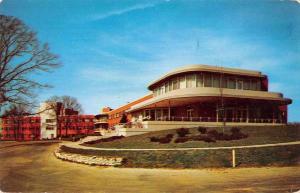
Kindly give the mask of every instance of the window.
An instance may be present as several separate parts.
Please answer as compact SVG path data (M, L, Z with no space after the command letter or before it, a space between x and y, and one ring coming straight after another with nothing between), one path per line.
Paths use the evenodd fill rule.
M46 119L46 123L53 123L57 121L54 119Z
M204 74L204 87L212 87L212 78L211 74Z
M248 80L244 80L243 85L243 89L245 90L249 90L250 88L250 81Z
M165 84L165 93L169 92L169 86L168 82L166 83Z
M54 127L50 126L48 126L47 125L46 130L54 130Z
M176 78L172 80L173 86L173 90L179 89L179 82L177 78Z
M180 77L179 80L180 81L179 86L181 88L186 88L186 77L184 75Z
M195 79L194 80L195 76L193 75L187 75L186 78L186 88L192 88L193 87L193 83Z
M228 81L228 88L232 89L236 89L236 82L234 78L229 78Z
M257 81L256 80L252 80L251 82L250 89L253 90L257 90Z
M213 75L213 87L219 88L220 86L220 76L218 75Z
M203 87L203 75L201 74L197 74L196 79L196 86L199 87Z
M242 80L238 80L237 83L237 89L241 89L239 90L243 89L243 81Z

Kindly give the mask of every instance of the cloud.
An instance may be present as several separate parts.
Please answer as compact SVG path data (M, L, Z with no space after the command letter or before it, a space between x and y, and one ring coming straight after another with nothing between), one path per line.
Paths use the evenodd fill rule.
M4 2L2 1L4 0L0 0L0 3Z
M156 6L156 4L138 4L140 5L135 5L131 7L123 8L125 9L114 10L107 13L101 14L99 14L92 16L92 20L100 20L108 18L112 16L117 16L134 11L138 10L142 10L148 8L150 8Z

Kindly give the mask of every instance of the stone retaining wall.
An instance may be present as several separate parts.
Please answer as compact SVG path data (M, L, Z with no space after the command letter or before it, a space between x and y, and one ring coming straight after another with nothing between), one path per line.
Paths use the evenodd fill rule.
M90 156L86 156L78 154L74 154L66 153L61 152L60 149L57 149L54 153L55 156L59 159L61 159L67 161L78 163L95 166L115 166L122 165L123 158L119 157L108 157Z

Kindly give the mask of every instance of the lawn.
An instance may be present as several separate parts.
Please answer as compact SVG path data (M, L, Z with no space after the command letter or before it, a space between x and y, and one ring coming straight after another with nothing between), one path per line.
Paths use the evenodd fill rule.
M90 146L96 147L121 148L158 148L203 147L231 146L250 145L275 143L296 141L300 140L300 125L291 125L287 126L259 127L240 127L240 132L248 137L243 139L226 141L224 140L216 140L216 142L192 141L188 141L184 143L174 143L179 136L176 129L172 130L154 132L141 135L121 138L116 138L112 141L101 142ZM61 149L64 152L88 155L124 157L125 161L121 167L165 168L196 168L219 167L231 167L232 153L230 149L210 150L197 150L175 151L115 151L93 150L86 150L78 149L62 146ZM291 145L289 146L284 146L242 149L236 149L236 162L238 167L261 166L282 166L299 165L300 161L300 153L299 151L300 145ZM150 137L163 138L170 134L174 135L169 143L165 144L150 141ZM186 136L187 137L199 136L198 128L191 128ZM206 131L216 130L220 133L224 133L222 128L210 128ZM230 128L226 128L224 132L228 136L232 133Z
M263 126L255 127L251 126L243 127L239 127L242 133L247 135L248 137L243 139L227 141L223 140L219 140L210 143L202 141L188 141L184 143L174 143L178 136L176 129L153 132L145 134L134 136L127 137L108 142L103 142L91 145L85 145L90 146L104 148L161 148L200 147L209 147L232 146L249 145L264 144L286 142L296 141L300 140L300 125L290 125L286 126ZM157 142L151 142L150 139L152 137L164 137L169 134L173 134L173 137L170 143L164 144ZM188 130L191 133L186 136L195 136L200 134L197 128L192 128ZM221 133L223 132L223 128L207 128L207 131L216 130ZM224 134L231 134L231 129L232 128L228 127L224 129Z

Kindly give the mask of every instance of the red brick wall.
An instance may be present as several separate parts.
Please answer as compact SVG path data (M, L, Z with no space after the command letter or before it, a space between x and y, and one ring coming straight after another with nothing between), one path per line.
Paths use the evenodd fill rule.
M40 138L40 117L33 117L27 116L19 117L16 116L12 117L6 117L2 118L2 140L11 140L22 141L39 140Z
M113 125L119 124L120 121L124 112L125 113L126 109L127 110L134 105L135 105L149 99L153 97L153 95L151 94L149 95L147 95L141 98L127 104L111 111L108 114L109 118L108 119L108 126L109 128L115 126ZM129 113L127 116L128 121L129 119L130 121L132 117Z
M59 121L59 126L57 132L58 136L62 135L63 136L69 136L83 134L93 134L94 132L94 125L93 118L94 120L94 115L66 115L64 116L60 116Z

